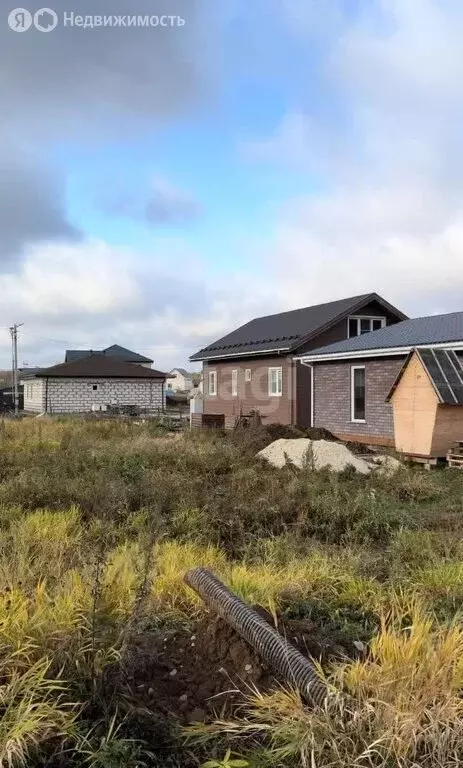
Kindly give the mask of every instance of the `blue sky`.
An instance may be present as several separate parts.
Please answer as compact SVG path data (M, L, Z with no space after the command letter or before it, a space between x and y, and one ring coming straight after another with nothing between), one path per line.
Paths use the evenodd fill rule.
M64 342L95 347L116 343L152 352L159 367L187 366L188 354L254 316L375 290L411 315L463 309L463 183L460 126L463 115L461 90L463 11L457 0L259 0L240 0L177 0L178 11L187 21L181 30L56 30L47 36L32 30L19 36L4 27L0 31L5 78L0 89L9 109L0 134L0 221L5 238L0 250L1 326L23 321L22 354L32 364L54 363L63 358ZM123 0L80 0L79 12L128 12ZM136 0L131 12L168 8L167 0ZM0 365L9 361L8 333L0 331Z

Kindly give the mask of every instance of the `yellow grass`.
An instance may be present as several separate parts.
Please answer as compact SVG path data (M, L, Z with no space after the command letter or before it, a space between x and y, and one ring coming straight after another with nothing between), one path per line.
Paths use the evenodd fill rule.
M338 692L324 709L312 711L306 708L296 692L282 689L266 695L255 693L249 697L244 717L234 721L218 721L210 726L198 726L192 729L193 736L203 739L219 734L235 737L244 736L257 740L264 738L265 748L253 747L261 760L260 765L309 766L313 768L355 768L371 766L406 768L457 768L463 758L463 629L456 625L440 628L417 600L408 604L406 614L395 611L392 616L383 617L380 631L371 643L369 659L336 665L327 676L331 689Z

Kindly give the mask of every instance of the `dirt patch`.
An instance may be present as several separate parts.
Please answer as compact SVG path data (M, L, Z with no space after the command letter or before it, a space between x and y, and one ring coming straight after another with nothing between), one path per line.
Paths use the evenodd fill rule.
M184 630L163 634L155 633L145 633L137 638L134 649L130 686L146 707L182 724L213 717L214 712L226 713L242 700L242 692L252 684L262 690L269 690L278 680L249 645L220 618L208 616L191 631ZM306 656L312 656L325 662L329 659L356 655L355 645L344 644L317 631L313 622L305 620L288 620L279 624L279 631ZM260 607L259 612L273 625L272 617Z

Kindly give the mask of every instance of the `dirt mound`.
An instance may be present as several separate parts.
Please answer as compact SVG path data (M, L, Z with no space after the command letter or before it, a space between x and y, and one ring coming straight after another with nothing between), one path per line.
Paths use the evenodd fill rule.
M323 428L310 428L287 425L276 424L271 424L265 425L264 429L270 440L273 441L283 438L288 439L303 438L308 438L312 440L324 440L336 442L337 438L328 430Z
M258 453L258 456L265 459L275 467L283 467L288 461L300 469L306 465L315 469L331 468L333 471L340 472L351 466L358 472L362 474L367 474L372 470L369 463L353 454L343 443L324 440L312 440L303 438L295 439L285 439L281 438L272 443Z
M163 636L158 633L145 633L137 638L132 656L130 686L144 706L159 713L162 717L185 723L206 719L218 711L228 711L241 701L243 691L250 685L255 685L261 690L267 690L276 684L277 679L248 644L223 620L214 616L207 616L191 631L184 630L167 633ZM339 658L356 653L352 645L341 644L336 638L317 631L312 621L303 618L282 621L277 629L296 647L305 655L326 661L331 658ZM258 611L274 627L273 618L259 606Z

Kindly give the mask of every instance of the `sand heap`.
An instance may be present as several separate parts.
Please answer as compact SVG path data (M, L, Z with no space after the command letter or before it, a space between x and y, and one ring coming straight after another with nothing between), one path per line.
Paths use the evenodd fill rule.
M303 438L297 439L286 439L282 438L275 441L261 451L257 455L276 467L283 467L288 461L299 468L306 467L318 470L324 468L329 468L336 472L340 472L351 466L358 472L365 475L369 474L375 465L355 455L342 443L323 440L312 440Z

